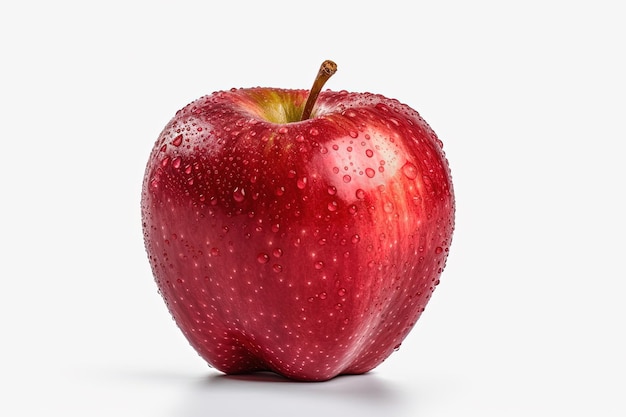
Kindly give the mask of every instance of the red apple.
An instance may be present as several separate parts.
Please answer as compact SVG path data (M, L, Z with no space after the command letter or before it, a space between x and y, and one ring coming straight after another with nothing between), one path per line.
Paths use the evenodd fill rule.
M369 93L322 91L324 77L319 77L311 91L268 88L251 88L217 92L196 100L177 112L155 143L146 167L141 204L146 248L158 288L178 326L196 351L212 366L226 374L272 371L295 380L322 381L343 374L361 374L373 369L397 349L418 320L439 281L447 257L454 226L454 198L450 172L439 138L415 110L393 99ZM326 62L319 73L327 78L335 69Z

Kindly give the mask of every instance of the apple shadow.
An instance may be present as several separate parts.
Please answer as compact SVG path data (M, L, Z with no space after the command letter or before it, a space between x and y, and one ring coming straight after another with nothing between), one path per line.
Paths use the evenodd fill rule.
M357 415L361 417L389 415L393 416L414 415L415 410L407 410L408 404L415 404L415 394L410 387L402 386L394 381L386 380L374 372L361 375L350 375L340 376L326 382L303 382L293 381L272 373L261 372L247 375L234 375L212 374L195 381L189 388L180 404L180 408L169 414L181 417L192 417L210 416L220 413L231 416L296 416L301 417L321 415L325 417Z

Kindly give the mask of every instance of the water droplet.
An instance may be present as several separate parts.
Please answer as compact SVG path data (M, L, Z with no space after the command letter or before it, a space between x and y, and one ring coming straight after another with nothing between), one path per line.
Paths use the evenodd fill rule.
M385 112L389 112L389 108L385 105L381 103L377 103L375 107L380 110Z
M314 265L315 269L319 270L323 268L324 267L324 263L322 261L318 261L317 263L316 261Z
M356 131L350 131L349 134L349 136L353 138L357 138L358 136L358 132Z
M161 162L162 167L166 167L168 164L170 160L170 157L168 156L166 156Z
M220 252L218 248L214 247L212 249L211 247L210 254L212 256L219 256Z
M278 248L274 248L272 254L273 252L273 256L277 258L281 257L283 254L283 253L282 249Z
M172 166L177 169L180 168L182 160L181 161L181 157L177 157L172 160Z
M344 183L349 183L351 180L351 176L346 174L346 175L343 176L343 179Z
M278 264L274 264L273 267L273 271L277 273L283 272L282 271L283 269L282 265Z
M418 174L418 172L417 168L413 163L409 162L408 162L402 167L402 171L405 176L411 180L416 178Z
M365 171L366 175L370 178L373 178L375 175L375 171L371 168L366 168Z
M173 145L177 147L181 145L182 143L183 136L184 135L180 134L173 139L172 144Z
M361 239L359 235L358 234L354 234L356 235L353 235L351 240L353 244L355 244L359 242L360 242Z
M384 203L384 204L383 208L386 213L391 213L394 211L394 207L393 203L388 201L389 202Z
M353 204L348 207L348 212L353 215L357 213L358 209L356 205Z
M325 300L327 297L327 293L325 292L320 292L322 293L318 293L320 294L318 295L321 300Z
M237 202L242 202L245 198L245 192L243 188L240 188L238 187L234 189L233 194L233 199Z
M443 252L443 248L441 247L436 247L435 252L437 254L441 254Z
M307 185L308 181L307 177L301 177L303 178L298 178L296 184L299 189L304 189L306 186Z
M329 195L334 195L338 192L337 191L336 187L331 185L332 186L328 186L327 191Z
M338 207L338 203L335 201L331 201L333 202L329 202L327 207L329 211L334 212L336 211Z
M345 288L340 288L337 292L338 295L341 296L345 296L346 292L347 292Z
M276 188L275 193L276 196L281 196L283 195L285 191L285 187L281 186L280 186Z
M271 228L272 232L276 233L278 232L280 228L280 224L278 223L274 223L276 224L272 224Z
M302 134L298 134L295 138L296 142L303 143L305 139L303 135Z
M316 128L312 128L309 130L309 134L312 136L317 136L319 134L319 130Z
M286 134L288 132L288 128L284 126L280 128L279 128L278 132L281 134Z
M257 257L257 261L261 264L264 264L268 262L270 258L268 254L264 253L259 253Z
M371 149L367 149L365 152L367 157L373 157L374 153Z

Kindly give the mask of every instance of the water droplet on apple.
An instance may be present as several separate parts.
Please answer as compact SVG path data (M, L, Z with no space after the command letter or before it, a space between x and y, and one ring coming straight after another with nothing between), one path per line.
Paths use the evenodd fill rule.
M343 176L343 182L345 183L349 183L351 180L351 176L346 174L346 175Z
M353 215L357 213L358 209L356 205L353 204L348 207L348 212Z
M361 239L359 235L358 234L354 234L356 235L353 235L351 240L353 244L355 244L359 242L360 242Z
M355 194L358 199L364 199L365 197L365 191L362 189L357 189Z
M393 203L388 201L389 202L385 202L383 208L386 213L391 213L394 211L394 207Z
M402 167L402 171L404 175L408 178L412 180L416 178L418 174L418 172L417 168L413 163L409 162L408 162Z
M273 269L274 272L278 273L282 272L283 268L282 265L278 264L274 264L272 269Z
M318 261L317 263L316 261L314 265L315 269L319 270L323 268L324 267L324 263L322 261Z
M308 182L308 181L307 177L297 178L296 184L299 189L304 189L306 186Z
M173 145L177 147L181 145L182 143L183 136L184 135L180 134L173 139L172 144Z
M338 203L336 201L332 201L330 202L329 202L327 207L329 211L334 212L336 211L338 207Z
M367 157L373 157L374 153L371 149L367 149L365 152Z
M281 257L283 254L283 250L279 248L274 248L272 254L273 252L273 256L277 258Z
M350 131L349 134L349 136L353 138L357 138L358 136L358 132L356 131Z
M365 170L366 175L370 178L373 178L375 176L375 172L374 169L367 167Z
M435 253L437 254L441 254L443 252L443 248L441 247L436 247L435 249Z
M340 288L337 292L338 295L341 296L345 296L346 292L347 292L345 288Z
M237 202L242 202L245 198L245 192L243 188L241 188L237 187L233 192L233 199Z
M166 167L168 164L170 160L170 157L168 156L166 156L161 162L162 167Z
M296 142L297 142L301 143L305 141L305 139L303 135L302 134L298 134L295 138Z
M272 232L276 233L278 232L280 228L280 224L278 223L274 223L276 224L272 224L271 228Z
M177 169L181 166L181 157L177 157L172 160L172 166Z
M261 264L264 264L268 262L270 258L266 253L259 253L257 257L257 261Z
M316 128L312 128L309 130L309 134L312 136L316 136L319 135L319 130Z
M278 131L281 134L286 134L288 132L288 128L284 126L282 127L280 127Z
M334 195L338 192L337 191L336 187L331 185L332 186L328 186L327 191L329 195Z

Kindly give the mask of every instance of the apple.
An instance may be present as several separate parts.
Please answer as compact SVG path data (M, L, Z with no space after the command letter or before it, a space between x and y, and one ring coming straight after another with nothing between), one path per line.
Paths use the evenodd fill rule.
M200 98L178 111L160 134L149 157L142 186L141 209L146 250L158 289L178 326L191 345L209 365L228 375L270 370L293 380L322 381L343 374L360 374L372 370L397 350L424 310L445 266L454 226L455 201L449 166L438 136L413 108L378 94L323 90L322 86L337 68L333 61L325 61L310 91L272 88L244 88L221 91Z

